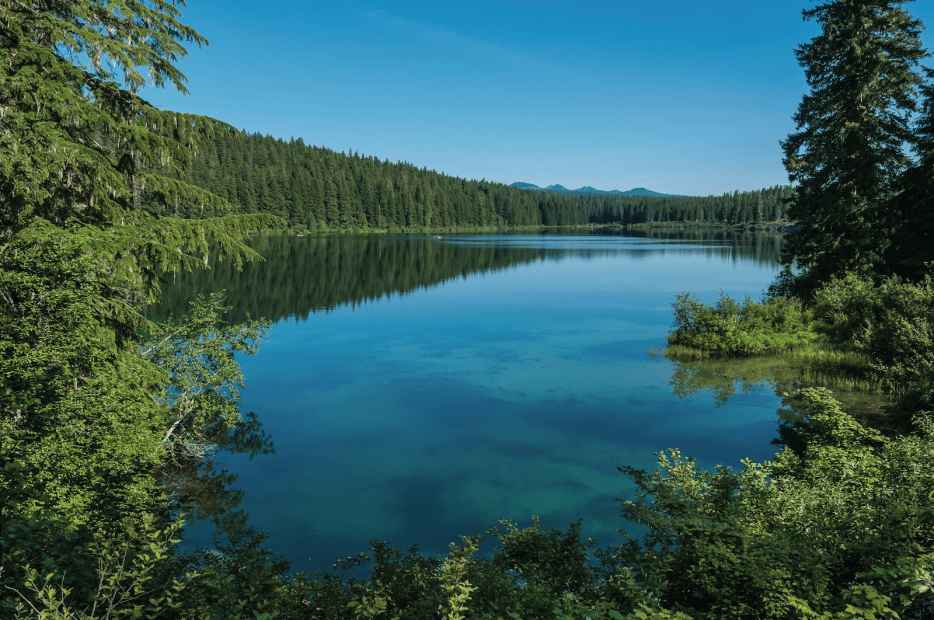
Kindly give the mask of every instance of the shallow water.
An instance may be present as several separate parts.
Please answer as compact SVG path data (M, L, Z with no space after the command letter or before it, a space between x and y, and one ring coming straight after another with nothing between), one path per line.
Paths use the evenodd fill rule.
M276 453L249 460L241 455L218 455L220 465L238 475L252 525L270 533L268 545L291 561L294 570L329 569L334 560L366 549L374 536L406 548L417 542L425 552L443 552L459 534L481 533L505 517L525 525L537 514L546 528L583 519L583 532L604 545L617 542L623 522L614 498L631 496L633 489L616 466L654 467L656 451L675 446L705 466L737 465L744 456L760 462L773 456L780 401L769 389L738 395L720 405L707 390L683 399L672 393L672 362L649 356L648 348L664 346L674 295L688 289L710 304L722 289L736 298L759 297L777 272L777 237L688 235L659 238L591 234L499 235L279 237L257 239L256 248L269 260L238 273L222 262L211 271L180 277L166 290L163 306L149 309L152 316L181 311L192 294L225 288L236 318L247 312L276 320L257 357L240 359L247 379L241 409L256 412L274 441ZM188 535L191 543L207 542L197 526Z

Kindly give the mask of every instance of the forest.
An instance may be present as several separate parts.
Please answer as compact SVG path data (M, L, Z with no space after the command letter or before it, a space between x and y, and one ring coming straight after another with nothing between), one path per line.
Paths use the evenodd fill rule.
M228 201L236 213L264 213L281 218L290 229L298 231L391 231L468 230L543 226L578 226L592 223L628 225L670 221L710 224L747 225L784 221L789 188L780 186L759 190L704 197L661 197L565 194L521 189L493 182L460 179L401 162L393 163L351 152L343 153L305 144L301 138L287 141L244 131L202 140L186 174L188 181ZM169 207L168 215L189 218L213 217L219 213L210 208L191 203ZM144 190L142 199L154 213L165 214L158 202L147 202Z
M138 95L145 83L186 90L175 62L204 39L169 1L0 3L0 193L0 618L68 618L592 618L930 618L934 613L934 289L930 278L934 221L934 73L922 67L921 25L899 2L824 0L803 12L821 31L794 51L809 84L782 150L792 186L705 199L566 197L447 177L408 166L243 134L217 119L156 109ZM660 455L654 472L621 467L639 491L619 501L623 518L646 534L600 550L581 536L579 522L562 531L499 521L484 534L499 544L489 558L477 554L481 535L465 535L442 557L381 543L313 575L293 575L234 507L237 497L211 459L220 448L257 455L271 448L257 418L239 412L240 369L234 354L255 354L269 322L223 323L227 310L218 296L199 299L175 322L150 321L143 309L160 298L160 274L202 269L219 258L236 267L261 257L244 239L262 230L366 230L576 224L665 220L749 222L779 217L793 222L779 257L784 270L763 301L722 299L710 307L687 292L673 300L674 320L666 356L748 357L800 350L884 383L896 399L885 431L861 425L824 388L803 386L787 395L805 414L781 425L778 452L771 461L705 471L675 449ZM223 534L215 548L184 553L177 545L187 520L211 518ZM417 273L405 287L471 270L452 260L440 274ZM366 577L341 568L367 567Z

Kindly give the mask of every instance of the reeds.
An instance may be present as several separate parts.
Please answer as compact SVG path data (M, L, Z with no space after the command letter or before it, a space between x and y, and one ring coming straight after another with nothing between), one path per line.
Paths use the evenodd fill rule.
M863 392L873 394L884 393L885 385L882 381L864 376L857 376L838 370L825 371L820 369L804 368L801 371L800 382L807 386L817 386Z
M716 357L721 357L708 350L700 349L684 345L672 344L665 347L657 348L650 347L650 356L662 355L667 359L674 361L691 361Z

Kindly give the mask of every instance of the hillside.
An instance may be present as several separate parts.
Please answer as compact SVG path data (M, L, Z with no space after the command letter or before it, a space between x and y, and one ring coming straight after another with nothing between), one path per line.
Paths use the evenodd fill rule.
M465 180L403 162L394 162L356 153L343 153L305 144L301 138L288 141L246 132L203 140L185 179L231 202L239 213L266 213L278 216L292 229L314 231L357 230L417 231L542 226L568 226L611 223L632 224L661 221L722 222L733 224L784 219L782 197L787 189L780 187L708 197L663 196L640 187L626 192L588 192L551 186L564 191L544 191L519 184L508 185L481 180ZM180 206L170 214L187 218L209 217L222 214L207 206Z

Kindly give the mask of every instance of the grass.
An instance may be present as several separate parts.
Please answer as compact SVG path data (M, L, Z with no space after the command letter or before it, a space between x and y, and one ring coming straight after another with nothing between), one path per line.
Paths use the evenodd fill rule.
M667 359L674 361L693 361L703 359L716 358L720 358L721 356L713 354L710 351L679 344L672 344L665 347L662 347L655 350L655 355L662 355ZM650 354L653 352L650 348Z

